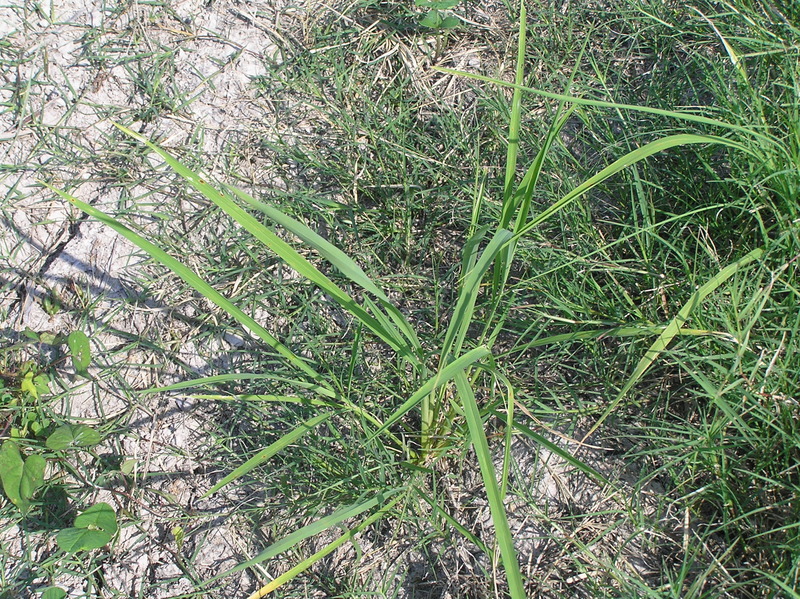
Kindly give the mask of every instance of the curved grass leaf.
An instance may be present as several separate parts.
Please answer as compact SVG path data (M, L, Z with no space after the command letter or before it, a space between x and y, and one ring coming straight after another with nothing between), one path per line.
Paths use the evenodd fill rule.
M268 584L249 596L248 599L260 599L267 596L284 584L290 581L339 547L346 542L352 540L358 534L369 526L383 517L401 500L402 495L393 499L362 522L345 533L308 558L303 560L284 574L280 575Z
M407 343L394 331L388 330L351 297L301 255L293 248L242 208L228 195L222 193L170 154L134 131L115 123L117 128L145 145L160 156L176 173L182 177L195 189L225 212L266 247L270 249L299 274L314 283L361 322L365 326L401 355L412 361L416 360L414 353Z
M712 293L723 283L741 268L754 261L760 259L764 253L763 249L758 248L723 269L716 275L697 290L669 323L639 361L636 368L619 393L583 438L583 442L603 423L661 354L673 340L676 336L680 335L683 326L688 320L694 310Z
M776 146L775 140L768 136L743 126L730 123L691 113L654 108L647 106L635 105L592 99L549 92L540 89L528 87L486 76L443 67L434 66L434 70L453 75L486 82L503 87L518 88L525 92L563 102L572 104L632 111L658 115L679 120L714 126L742 133L749 137L759 138L771 146Z
M524 226L515 231L513 238L515 240L524 235L593 188L610 177L630 166L653 155L674 147L695 144L717 144L727 146L745 152L751 152L747 147L739 143L720 137L689 134L677 134L658 139L628 153L597 173L527 222Z
M430 378L398 408L392 414L378 430L367 441L371 441L385 431L436 389L449 382L459 373L477 361L491 354L490 350L484 346L480 346L452 361L438 371L435 375Z
M154 259L166 266L194 289L226 312L282 356L291 364L325 387L329 387L323 377L252 318L212 287L188 267L114 218L66 193L49 185L44 184L54 192L94 218L108 226L143 250Z
M321 518L291 533L266 549L257 556L207 580L205 585L231 574L251 567L274 557L294 547L304 540L321 533L349 519L357 516L386 502L393 495L400 491L396 489L386 492L381 492L370 499L340 508L327 516Z

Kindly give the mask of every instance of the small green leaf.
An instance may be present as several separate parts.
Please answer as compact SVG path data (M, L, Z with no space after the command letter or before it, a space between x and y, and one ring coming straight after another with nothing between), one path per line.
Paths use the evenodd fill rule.
M39 334L28 327L26 327L23 332L23 335L30 339L34 341L38 341L40 340L40 336Z
M91 361L91 354L89 340L85 333L81 331L73 331L68 335L67 343L71 356L73 365L78 373L84 374Z
M30 371L25 374L20 383L20 388L22 392L31 394L37 400L39 396L39 392L34 382L34 375L32 371Z
M17 445L12 441L5 441L0 449L0 475L5 493L11 502L25 515L30 509L30 500L38 489L43 484L46 461L42 456L35 454L30 456L24 462Z
M173 536L178 550L178 552L182 552L184 542L185 538L185 533L184 529L180 525L176 525L170 530Z
M64 599L66 596L66 591L58 587L49 587L44 590L41 596L41 599Z
M437 10L430 10L420 22L421 26L433 29L439 29L443 21L443 20L440 14Z
M131 474L138 463L138 460L134 458L128 458L123 461L120 466L120 471L126 476Z
M80 551L96 549L105 546L111 539L113 535L105 531L97 530L91 530L84 528L68 528L60 530L56 538L56 544L63 550L68 553L75 553Z
M452 8L456 6L460 3L460 0L415 0L416 6L425 7L429 8L434 9L444 10Z
M117 532L118 526L114 509L108 503L102 502L92 506L76 517L74 525L78 528L84 528L96 530L101 530L109 533L112 535Z
M22 499L26 501L30 500L38 489L43 485L46 466L46 461L41 455L33 454L28 457L24 463L21 479L19 485L19 492Z
M74 527L61 530L56 537L56 542L61 549L69 553L100 548L107 544L116 533L118 529L116 515L112 507L106 503L99 503L82 512L75 520Z
M92 428L86 425L62 425L49 436L46 442L46 446L51 450L58 451L66 449L70 447L86 447L96 445L102 441L102 435Z
M50 392L49 384L50 380L49 376L45 374L41 374L34 377L32 382L39 394L46 394Z
M458 17L452 16L448 16L441 21L440 28L443 29L454 29L460 27L462 23Z

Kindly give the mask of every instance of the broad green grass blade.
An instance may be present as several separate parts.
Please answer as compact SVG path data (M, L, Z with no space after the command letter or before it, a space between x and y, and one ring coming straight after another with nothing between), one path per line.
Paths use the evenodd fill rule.
M369 439L370 441L385 431L432 392L453 379L457 374L462 372L471 365L481 359L490 355L490 350L483 345L468 352L441 368L434 376L429 379L387 419L381 428Z
M658 115L680 120L719 127L745 134L748 137L757 137L771 146L775 145L775 140L767 136L749 128L691 113L654 108L646 106L626 104L559 94L524 86L490 77L443 67L433 67L433 69L441 72L494 84L503 87L520 88L524 92L572 104L632 111Z
M355 536L386 515L403 497L402 495L393 499L355 527L349 530L331 543L308 558L302 561L287 572L281 575L248 597L248 599L260 599L267 596L284 584L290 581L343 544L355 538Z
M382 325L351 297L288 244L233 201L231 197L222 193L204 180L200 175L187 167L168 153L142 136L120 125L116 124L119 129L145 145L160 156L174 171L182 177L194 188L226 213L259 241L276 254L299 274L314 283L397 352L413 361L415 356L411 348L394 332L384 329Z
M155 259L169 268L190 286L229 314L283 357L291 364L325 387L329 388L323 377L252 318L223 296L189 268L154 244L148 241L112 217L66 193L48 185L51 190L97 220L105 224L133 243Z
M347 520L385 503L391 496L396 494L399 490L392 490L387 492L380 493L368 500L360 502L341 508L322 518L291 533L265 550L255 557L209 579L205 583L206 585L234 573L251 567L274 557L292 548L304 540L321 533Z
M668 325L646 326L617 327L605 329L594 329L558 334L537 339L515 347L514 352L522 351L548 345L562 344L580 340L597 340L609 337L639 337L663 333ZM685 328L681 330L681 336L708 336L735 343L736 339L729 333L714 331L703 329Z
M236 188L225 186L229 191L251 206L262 212L269 218L301 239L304 243L318 251L323 258L329 262L351 281L376 296L381 304L412 345L417 355L421 357L423 353L419 339L405 317L394 305L386 295L349 256L307 226L273 207L256 200L248 194Z
M205 499L223 487L246 474L263 463L332 416L333 412L321 414L300 424L290 432L284 435L277 441L273 443L259 452L222 479L201 496L201 499Z
M695 144L718 144L726 146L748 153L751 151L745 146L722 137L687 134L677 134L658 139L628 153L572 190L545 210L527 222L524 227L515 232L514 236L515 240L528 232L574 201L600 183L631 165L643 160L653 155L674 147Z
M504 228L496 232L471 270L464 275L455 309L450 321L440 355L440 367L453 357L460 354L465 336L472 321L474 313L474 307L478 296L481 280L497 254L512 237L512 233Z
M692 313L704 300L737 271L748 264L759 259L764 254L764 250L759 248L752 251L740 259L724 268L716 275L697 290L671 321L639 361L636 368L615 399L611 403L598 420L584 436L584 441L602 424L672 341L677 336L681 334L682 327L688 320Z
M463 370L455 376L455 382L463 407L470 434L470 438L478 459L481 472L489 503L497 540L512 599L522 599L526 597L518 561L501 494L497 482L495 470L485 433L482 420L472 388Z

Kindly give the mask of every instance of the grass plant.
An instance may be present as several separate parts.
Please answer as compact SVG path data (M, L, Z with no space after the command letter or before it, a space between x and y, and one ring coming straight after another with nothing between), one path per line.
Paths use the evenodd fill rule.
M541 337L542 331L527 330L538 339L524 349L582 339L632 337L650 344L614 397L598 414L584 436L584 441L619 410L632 390L667 355L698 384L698 392L716 398L702 410L712 409L716 420L706 421L706 435L733 425L746 443L753 442L752 425L742 420L742 407L729 404L704 369L718 360L707 355L692 367L681 356L688 349L670 349L679 337L697 338L696 347L716 338L748 347L742 336L713 325L685 327L703 309L710 295L735 293L728 283L752 278L752 264L773 252L773 236L763 235L763 245L743 254L739 246L723 258L706 246L706 255L688 256L688 243L677 247L657 233L672 220L652 218L658 211L648 201L639 165L677 148L702 147L701 153L725 151L732 161L752 164L762 158L772 174L763 178L777 185L792 174L794 153L766 127L707 116L702 111L669 109L575 95L574 73L564 92L545 91L524 85L526 56L526 13L521 7L515 83L443 69L441 71L513 88L505 163L505 179L497 224L489 224L481 192L476 193L470 226L471 236L464 242L452 313L436 320L447 325L423 338L405 314L353 259L305 223L233 186L213 186L200 174L130 129L119 128L154 152L190 185L348 314L358 332L354 338L353 355L370 339L379 340L397 355L397 371L404 373L410 393L384 415L354 402L345 390L355 383L321 371L217 291L193 271L119 221L65 193L57 193L136 244L253 333L297 371L296 389L292 395L252 396L240 399L313 405L322 410L240 466L209 491L213 492L245 475L304 434L336 415L354 420L371 442L395 449L399 460L424 468L461 442L470 442L478 459L510 596L517 598L527 596L504 506L507 489L508 452L499 483L487 438L486 417L493 411L479 408L475 392L499 386L507 388L504 422L511 434L524 434L530 430L515 423L515 394L502 359L492 351L506 326L519 291L543 275L536 274L513 286L508 283L522 243L531 233L625 170L633 173L643 220L632 231L589 252L580 252L557 269L573 267L613 253L632 239L646 252L677 251L697 287L673 317L648 323L634 296L614 278L613 270L630 271L619 258L603 284L595 278L596 292L616 283L618 296L636 318L632 323L582 320L585 324L606 325L600 329ZM538 212L531 214L539 180L552 147L572 117L588 108L606 109L625 121L628 111L662 118L678 127L698 126L718 133L657 132L656 137L630 149ZM263 596L313 564L389 510L409 488L396 487L346 506L292 533L237 569L254 566L334 526L374 510L373 514L253 596ZM523 95L534 93L559 102L539 149L523 177L517 183ZM310 249L354 291L348 291L270 227L278 227ZM746 72L733 47L709 16L698 12L720 38L745 90L749 86ZM726 490L722 497L732 523L744 517L730 502L742 492ZM419 427L414 434L401 422L417 408ZM562 454L575 468L594 473L593 469L562 450ZM712 574L710 569L687 590L698 593ZM482 311L477 308L483 284L490 286ZM742 308L746 314L762 305L752 299ZM692 214L684 212L675 218L683 227ZM266 226L245 208L261 213L271 226ZM791 181L777 191L794 194ZM711 203L702 213L725 206ZM790 263L777 264L778 271L787 271ZM762 123L766 108L757 106ZM591 287L578 296L585 302ZM578 319L568 318L563 321L581 325ZM484 332L472 337L476 325ZM709 173L717 167L706 162Z
M303 596L301 574L329 596L362 596L382 588L398 594L399 571L372 585L322 566L333 554L357 560L411 536L436 576L435 554L442 546L468 548L471 592L479 596L779 597L799 595L797 356L800 157L799 16L793 5L745 0L680 7L643 0L601 10L587 4L567 11L532 3L509 12L519 25L503 76L460 59L459 48L481 22L471 9L429 2L432 12L451 11L461 27L430 33L400 5L360 3L309 18L303 41L282 39L280 60L255 84L286 117L284 133L264 136L260 148L273 162L269 192L237 165L221 185L193 151L168 151L132 126L182 109L190 100L171 85L173 53L165 48L131 68L143 106L124 118L116 140L137 159L109 164L126 188L115 216L52 186L56 193L128 239L180 278L201 315L193 325L200 335L251 333L216 374L144 391L143 402L155 392L185 392L225 413L218 453L221 473L204 497L236 488L249 496L234 512L256 536L254 557L205 581L193 570L191 551L181 567L200 593L212 593L229 575L246 570L270 581L251 596ZM180 182L181 207L164 204L131 167L155 155ZM562 492L545 497L514 449L522 441L538 448L538 465ZM483 500L492 524L480 531L470 516ZM461 477L480 486L480 493L453 492ZM574 481L597 491L589 509ZM181 539L194 520L189 515L172 533ZM486 47L502 46L491 31L482 31ZM629 546L643 557L638 565L627 563ZM519 520L540 524L547 532L529 531ZM422 56L434 78L420 76ZM620 467L634 482L620 481Z

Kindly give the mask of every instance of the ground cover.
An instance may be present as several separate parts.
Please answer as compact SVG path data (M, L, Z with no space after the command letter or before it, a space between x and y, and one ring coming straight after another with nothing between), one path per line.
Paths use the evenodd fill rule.
M797 594L797 368L798 17L793 6L746 2L718 5L528 3L524 28L519 6L361 3L336 5L174 4L6 7L3 149L3 421L3 592L9 596L134 597L244 596L278 580L277 596L490 597L537 596L770 597ZM144 238L183 262L170 272Z

